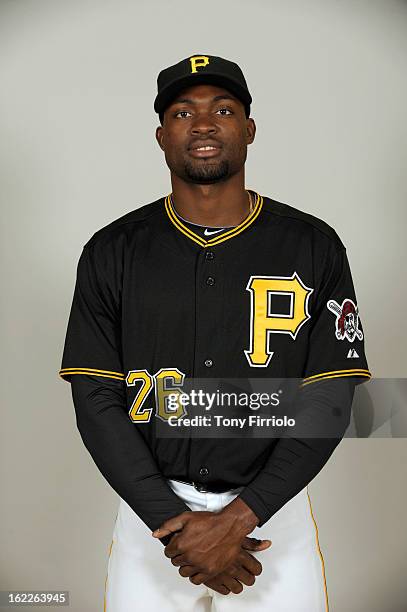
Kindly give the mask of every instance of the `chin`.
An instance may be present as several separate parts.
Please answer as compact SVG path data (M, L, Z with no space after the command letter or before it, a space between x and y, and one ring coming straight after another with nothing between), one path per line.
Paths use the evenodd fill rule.
M226 180L229 176L229 163L226 161L218 163L210 163L195 165L187 162L184 167L184 177L190 182L201 184L211 184Z

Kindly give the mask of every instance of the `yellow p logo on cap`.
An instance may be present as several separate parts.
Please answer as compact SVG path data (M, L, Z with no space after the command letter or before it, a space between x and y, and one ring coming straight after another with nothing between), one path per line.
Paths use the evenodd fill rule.
M209 57L207 56L194 56L190 58L191 66L191 71L192 73L196 73L198 68L207 66L209 63Z

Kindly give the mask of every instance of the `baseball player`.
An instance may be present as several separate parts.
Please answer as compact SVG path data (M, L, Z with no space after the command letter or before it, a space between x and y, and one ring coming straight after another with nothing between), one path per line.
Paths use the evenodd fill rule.
M78 428L86 446L102 474L120 496L111 545L105 587L105 612L162 611L170 612L235 611L318 612L329 609L325 570L307 485L329 460L348 426L355 385L370 379L364 348L364 336L345 247L333 228L322 220L244 186L247 148L255 140L256 124L250 116L251 96L244 76L237 63L210 55L194 55L160 71L154 107L161 121L155 135L170 171L172 192L126 214L95 233L84 246L79 261L60 374L71 386ZM239 380L300 379L298 422L311 427L309 435L200 437L186 426L182 435L161 436L162 427L181 426L188 416L181 402L169 408L169 395L179 397L187 379L235 379Z

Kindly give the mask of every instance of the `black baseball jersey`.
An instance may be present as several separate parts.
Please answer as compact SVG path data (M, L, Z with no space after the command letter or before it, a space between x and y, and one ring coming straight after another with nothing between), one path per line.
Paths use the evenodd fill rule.
M345 248L335 231L321 219L252 191L255 206L249 216L237 227L203 231L176 215L171 194L129 213L95 233L84 247L79 262L60 375L70 382L76 374L119 381L124 388L129 419L138 429L162 472L169 477L234 486L246 485L247 494L242 496L266 520L267 510L249 488L276 441L267 439L247 440L231 439L220 445L217 439L164 439L156 435L156 419L166 420L171 416L162 397L186 378L301 378L305 387L327 379L352 378L357 384L370 378L364 350L364 335Z

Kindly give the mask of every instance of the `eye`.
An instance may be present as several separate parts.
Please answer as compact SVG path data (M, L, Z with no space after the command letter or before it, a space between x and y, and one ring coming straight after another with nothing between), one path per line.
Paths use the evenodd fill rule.
M223 111L227 111L228 114L233 114L231 110L225 107L224 107L220 109L216 112L219 112L223 114L227 114L222 112Z
M185 117L185 114L189 113L190 115L189 111L183 110L179 110L181 111L176 111L178 112L174 113L175 118L176 117L182 113L183 113Z

